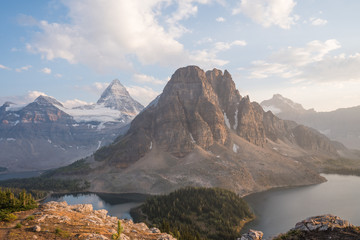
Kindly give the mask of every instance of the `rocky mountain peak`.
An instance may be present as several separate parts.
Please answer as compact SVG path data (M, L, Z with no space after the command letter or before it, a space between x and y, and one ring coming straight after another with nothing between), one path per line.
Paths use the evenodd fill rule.
M330 141L320 134L316 134L313 130L303 127L296 128L296 123L279 119L270 112L264 112L261 106L255 102L251 102L249 96L241 97L230 74L226 71L215 69L205 72L197 66L188 66L177 70L168 82L160 96L143 111L134 118L129 129L126 134L121 136L112 144L97 151L94 155L94 159L98 162L103 162L103 166L109 168L109 172L120 173L115 181L109 179L106 170L102 176L104 180L95 180L95 189L110 181L109 186L116 188L123 187L122 191L143 188L145 192L162 192L182 184L199 186L223 186L229 182L228 176L243 178L235 181L242 182L238 186L226 185L230 188L243 189L243 185L261 186L272 180L274 172L280 176L274 183L279 184L295 174L302 180L307 174L317 181L321 181L317 174L311 171L305 165L297 164L305 153L336 155L336 149ZM260 178L258 172L259 164L266 167ZM147 172L146 177L139 178L139 171L143 174ZM229 175L234 168L239 172Z
M130 96L128 92L124 86L122 85L118 79L114 79L110 84L105 90L102 94L100 98L97 103L100 104L107 101L110 98L115 97L119 97L123 96L127 97Z
M38 103L40 105L48 106L53 105L57 105L63 107L63 105L58 101L54 98L47 96L41 95L37 98L36 98L34 102Z
M132 98L126 89L120 82L118 79L114 79L102 94L100 98L97 102L97 104L102 104L106 107L119 110L125 113L131 114L135 115L141 111L144 107L139 103Z
M262 101L261 104L265 111L269 110L276 114L282 112L288 112L305 113L307 110L303 108L301 104L293 102L293 101L289 99L284 97L280 94L274 94L272 98L268 100Z

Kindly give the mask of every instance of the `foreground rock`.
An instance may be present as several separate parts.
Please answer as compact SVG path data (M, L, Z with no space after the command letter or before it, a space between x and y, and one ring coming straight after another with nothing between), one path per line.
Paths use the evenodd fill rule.
M248 233L243 234L241 238L237 240L261 240L263 236L263 232L259 231L257 231L250 229Z
M356 239L360 239L360 228L355 226L351 224L346 220L341 219L340 217L328 214L329 215L324 215L312 217L306 219L296 224L295 227L288 232L284 234L279 235L275 240L279 239L286 240L297 240L334 239L345 240Z
M5 239L11 240L20 239L37 239L41 240L58 239L81 239L85 240L99 239L103 240L112 239L112 235L117 231L118 218L109 216L106 210L93 210L92 204L87 204L69 205L65 202L50 202L41 206L38 212L34 212L31 216L24 219L21 223L22 227L10 229L5 235ZM120 220L123 228L123 232L120 239L126 240L131 239L175 240L170 234L162 233L157 229L153 228L149 229L144 223L134 223L130 220Z

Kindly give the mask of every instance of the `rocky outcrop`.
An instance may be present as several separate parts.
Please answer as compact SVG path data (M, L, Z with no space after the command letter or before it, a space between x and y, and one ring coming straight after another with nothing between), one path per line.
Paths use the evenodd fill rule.
M263 232L259 231L257 231L250 229L249 232L242 235L241 238L236 239L238 240L261 240L263 236Z
M343 108L328 112L318 112L313 109L304 109L302 105L294 102L293 101L278 94L275 94L271 99L260 102L265 111L271 111L278 117L282 119L295 121L306 126L316 129L331 139L340 142L349 148L360 149L360 128L358 123L360 120L360 106L358 106L347 108Z
M11 236L6 239L37 239L41 240L56 239L76 239L91 240L100 239L104 240L111 239L113 234L117 233L117 228L119 219L108 215L106 210L93 210L92 204L87 204L69 205L65 202L48 202L40 207L38 210L33 213L32 217L25 218L21 223L24 227L16 229L11 229L7 236ZM121 239L126 240L132 239L175 240L170 234L162 233L156 228L149 229L144 223L134 223L130 220L120 220L123 231L121 235ZM10 238L15 235L18 238Z
M325 215L310 217L302 221L297 223L293 229L293 230L308 231L326 231L330 230L332 231L338 229L343 229L353 227L355 227L346 220L341 219L340 217L329 214Z
M290 240L294 239L303 240L332 239L347 240L360 239L360 228L352 225L346 220L341 219L340 217L329 214L325 215L310 217L300 222L296 223L295 227L285 234L281 234L273 239L278 240Z

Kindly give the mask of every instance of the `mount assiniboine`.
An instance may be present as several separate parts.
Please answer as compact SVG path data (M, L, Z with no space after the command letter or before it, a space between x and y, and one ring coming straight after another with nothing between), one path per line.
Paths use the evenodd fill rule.
M106 89L96 104L79 107L71 109L65 107L58 101L52 97L44 96L40 96L33 102L25 106L20 108L15 104L7 102L0 109L0 167L5 167L10 171L24 171L48 169L66 165L80 158L88 156L102 146L109 144L123 131L125 127L143 108L143 106L131 98L124 86L118 80L114 80Z
M340 157L339 153L344 153L348 150L340 143L335 143L316 131L291 121L285 121L278 118L269 111L265 113L260 105L250 101L248 96L242 97L236 88L230 74L216 69L206 72L195 66L188 66L177 70L165 87L162 94L156 99L133 120L129 129L124 135L118 137L111 145L101 148L92 156L81 162L88 171L81 176L73 174L73 177L87 179L91 184L90 191L161 193L168 192L183 186L213 186L226 188L241 194L267 189L273 187L319 183L324 180L317 172L319 164L325 159L335 159ZM61 177L63 171L57 171L52 176ZM67 177L71 177L71 165L66 171Z

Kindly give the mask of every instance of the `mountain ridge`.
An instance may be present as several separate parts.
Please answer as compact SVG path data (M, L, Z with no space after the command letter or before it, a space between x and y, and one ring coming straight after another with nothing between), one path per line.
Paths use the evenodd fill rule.
M42 170L67 165L80 158L88 156L102 146L109 144L120 134L127 130L126 126L143 107L138 102L135 108L130 107L134 101L118 80L113 80L113 86L119 83L118 90L123 87L125 93L122 97L126 111L121 111L119 106L116 108L105 107L104 104L93 105L89 108L75 108L71 109L67 108L60 102L53 97L42 95L38 97L32 102L23 107L16 107L8 102L4 103L0 108L0 150L3 154L0 158L0 166L8 168L10 172L15 171L27 171ZM117 100L117 105L121 104L121 100L116 96L111 97L108 92L108 98ZM127 97L129 101L125 101Z
M216 69L205 72L195 65L177 69L156 101L141 112L132 122L128 131L111 144L98 150L93 156L86 159L91 169L84 177L92 183L91 191L127 192L133 191L147 193L165 193L183 186L196 186L223 187L241 194L281 186L312 184L324 181L317 173L318 164L325 158L340 158L338 151L346 152L346 148L340 144L335 144L320 133L291 121L285 121L278 118L270 112L264 112L259 103L251 102L248 96L242 97L236 89L230 74Z
M360 106L358 106L347 108L342 108L328 112L317 112L313 109L306 110L305 108L299 109L286 107L286 102L291 102L295 104L301 105L293 102L293 101L278 94L276 94L271 99L261 102L261 106L266 110L275 110L274 114L283 119L295 121L309 127L316 129L331 139L342 143L349 148L360 150L360 128L357 123L360 121ZM280 98L275 96L282 96Z

